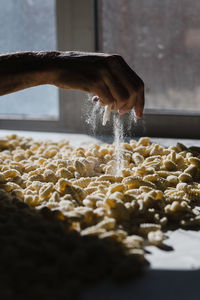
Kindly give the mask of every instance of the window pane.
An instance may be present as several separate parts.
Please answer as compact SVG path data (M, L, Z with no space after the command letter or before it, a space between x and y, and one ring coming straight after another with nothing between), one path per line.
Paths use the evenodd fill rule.
M56 21L55 0L0 0L1 9L0 10L0 53L14 52L19 51L56 50ZM0 97L0 114L28 115L36 117L49 116L54 117L58 116L58 92L56 87L46 85L29 89Z
M104 52L112 52L121 54L133 68L143 79L146 85L146 107L150 108L195 111L200 111L200 61L199 57L200 49L200 20L199 16L200 4L199 0L167 0L163 1L157 0L102 0L100 10L101 18L101 47Z

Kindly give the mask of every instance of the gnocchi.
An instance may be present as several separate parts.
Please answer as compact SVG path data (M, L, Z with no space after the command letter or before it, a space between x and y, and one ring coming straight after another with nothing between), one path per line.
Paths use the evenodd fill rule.
M134 253L143 257L145 244L160 246L166 237L162 230L172 219L182 226L199 223L200 213L198 209L194 209L192 203L200 204L200 159L196 157L180 144L166 149L158 144L150 144L150 138L144 137L137 141L131 140L130 143L122 143L120 148L122 152L121 159L121 174L115 175L116 157L115 145L102 144L76 148L71 147L67 141L56 143L49 141L38 142L13 135L3 139L0 155L0 189L16 197L37 209L46 206L52 210L59 210L61 219L68 218L72 223L72 228L79 230L82 235L97 234L100 238L111 237L122 242L129 249L130 253ZM190 217L186 216L186 211Z

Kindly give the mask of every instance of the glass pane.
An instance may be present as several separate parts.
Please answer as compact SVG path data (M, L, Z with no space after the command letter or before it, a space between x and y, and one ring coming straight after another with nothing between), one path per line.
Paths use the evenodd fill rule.
M122 55L132 67L143 79L146 85L146 108L165 109L195 111L200 111L200 61L199 57L200 49L200 20L199 16L200 8L200 1L196 0L167 0L163 1L157 0L102 0L100 9L101 21L101 50L105 52L118 53Z
M0 54L11 52L21 51L54 50L56 49L56 21L55 0L0 0L1 9L0 10ZM49 85L42 86L36 87L0 97L0 114L25 115L30 115L36 117L40 117L44 116L49 117L58 117L58 93L57 88Z

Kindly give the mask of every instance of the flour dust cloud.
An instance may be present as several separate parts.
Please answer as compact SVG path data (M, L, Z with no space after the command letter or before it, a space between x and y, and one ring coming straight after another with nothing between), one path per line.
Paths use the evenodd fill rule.
M121 175L121 171L123 168L123 150L122 145L124 141L124 138L125 134L124 129L123 118L119 115L117 111L113 112L111 112L111 116L109 121L105 122L107 123L112 121L113 123L113 136L114 140L113 142L115 146L115 166L114 170L115 174L113 174L119 176ZM90 105L88 104L89 107L86 107L85 112L86 119L86 123L89 124L93 134L95 134L97 128L97 124L99 124L99 123L103 125L105 119L108 119L104 116L107 112L105 108L100 106L98 102L94 104L93 103L91 108L92 98L90 95L88 99L90 103ZM135 132L133 131L137 124L137 119L135 115L133 110L131 110L131 112L127 114L128 119L128 123L127 130L130 131L132 130L132 134L130 135L134 136Z

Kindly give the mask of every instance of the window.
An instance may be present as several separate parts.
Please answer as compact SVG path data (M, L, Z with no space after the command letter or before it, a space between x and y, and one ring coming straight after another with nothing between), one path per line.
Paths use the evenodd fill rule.
M187 137L200 137L198 130L200 123L200 81L200 65L199 61L200 45L200 21L199 17L200 3L198 0L190 0L192 1L180 0L176 1L170 0L163 1L155 0L119 0L113 1L105 0L101 0L98 7L99 15L99 48L101 51L121 54L138 74L143 78L146 86L146 117L145 115L146 130L145 134L156 136ZM142 135L142 130L138 133Z
M94 51L113 52L121 54L139 75L144 79L146 86L146 106L144 120L132 129L137 136L145 135L161 137L199 138L200 134L198 130L200 126L200 69L199 64L200 36L200 21L198 14L200 7L200 2L196 0L187 1L183 0L167 0L163 2L158 0L117 0L113 1L107 0L46 0L42 1L36 0L1 0L0 23L0 52L6 51L47 49ZM0 127L8 129L21 129L47 131L85 132L85 126L83 112L87 102L87 94L76 91L69 91L59 90L50 86L43 86L0 98L2 106L0 110ZM15 109L8 111L7 105L13 101L23 107L23 111ZM111 129L106 127L99 133L104 134L111 133ZM36 105L30 109L29 101L34 99ZM9 29L4 27L3 18L6 23L9 19ZM32 26L36 26L37 30L30 34ZM15 113L15 116L11 115L1 116L10 113ZM42 107L36 103L40 103L43 98ZM9 108L14 106L9 104Z
M66 51L71 50L94 51L94 0L88 0L81 1L77 0L22 0L1 0L0 21L0 53L30 50L47 50L56 49ZM52 131L82 132L84 121L81 117L82 112L87 101L87 95L81 92L60 90L52 86L45 85L29 89L8 95L0 97L0 128L5 129Z
M0 53L7 53L19 51L36 51L49 49L49 50L57 49L56 26L56 19L55 0L27 0L21 1L17 0L1 0L0 19ZM56 88L49 85L45 85L25 90L12 94L5 95L0 98L0 113L1 117L5 116L25 118L58 118L58 92Z

